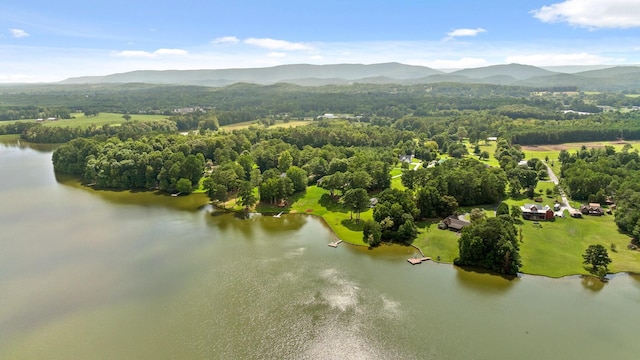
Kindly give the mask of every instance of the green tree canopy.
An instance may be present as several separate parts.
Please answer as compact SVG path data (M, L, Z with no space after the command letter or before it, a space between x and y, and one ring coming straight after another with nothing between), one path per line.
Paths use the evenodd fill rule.
M453 262L458 266L479 266L500 273L513 275L517 274L521 266L516 228L509 217L501 216L499 217L489 218L485 221L474 223L470 226L463 228L459 241L459 257Z

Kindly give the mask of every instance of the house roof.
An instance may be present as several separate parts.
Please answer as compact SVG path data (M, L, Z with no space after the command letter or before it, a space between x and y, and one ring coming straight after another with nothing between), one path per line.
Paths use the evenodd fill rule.
M447 225L450 228L458 230L462 229L462 228L471 224L470 222L463 220L461 220L455 216L451 215L451 216L447 217L444 221Z
M552 209L547 205L541 206L543 205L537 204L525 204L525 205L521 207L522 212L535 213L543 213L548 211Z
M594 208L599 208L601 207L600 203L589 203L589 205L588 203L589 207Z

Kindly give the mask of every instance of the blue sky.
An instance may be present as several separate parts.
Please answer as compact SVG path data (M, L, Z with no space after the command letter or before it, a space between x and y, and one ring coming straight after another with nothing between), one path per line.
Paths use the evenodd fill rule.
M74 76L101 75L143 69L207 69L261 67L297 63L326 64L399 62L441 69L476 67L514 62L539 66L612 64L640 64L640 0L447 0L354 0L296 1L280 0L146 1L4 0L0 5L0 82L55 81Z

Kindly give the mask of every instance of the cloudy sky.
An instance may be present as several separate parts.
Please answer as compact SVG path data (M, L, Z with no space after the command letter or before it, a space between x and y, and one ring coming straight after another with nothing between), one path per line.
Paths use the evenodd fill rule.
M640 0L345 0L223 0L196 1L136 0L85 1L67 0L3 0L0 4L0 82L58 81L72 76L101 75L143 69L207 69L261 67L297 63L325 64L398 62L442 69L476 67L514 62L539 66L612 64L640 64Z

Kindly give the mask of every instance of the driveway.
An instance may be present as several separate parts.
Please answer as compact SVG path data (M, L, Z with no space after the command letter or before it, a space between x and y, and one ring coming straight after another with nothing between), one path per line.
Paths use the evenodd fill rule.
M557 187L561 196L561 201L560 205L561 207L561 211L566 210L570 211L568 212L577 211L573 208L571 206L566 195L563 190L559 185L559 180L557 176L555 174L550 166L545 162L545 166L547 167L548 174L550 179Z

